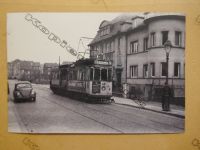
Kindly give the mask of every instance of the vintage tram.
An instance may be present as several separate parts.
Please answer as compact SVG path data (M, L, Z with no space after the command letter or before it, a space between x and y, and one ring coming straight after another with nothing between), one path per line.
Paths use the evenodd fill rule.
M63 94L68 96L71 97L82 100L92 103L108 103L112 101L111 99L112 95L112 67L111 62L107 61L90 59L81 59L71 64L61 65L57 68L53 69L52 70L51 74L50 87L53 92L57 94Z

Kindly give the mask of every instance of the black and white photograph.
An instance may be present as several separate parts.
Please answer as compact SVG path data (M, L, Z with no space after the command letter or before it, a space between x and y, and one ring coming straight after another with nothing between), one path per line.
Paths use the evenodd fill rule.
M185 25L186 16L183 13L165 12L114 12L110 13L106 12L64 12L60 13L50 12L46 13L38 12L25 12L21 13L7 13L7 45L8 93L8 128L8 132L23 133L41 133L100 134L169 133L184 133L185 129L185 39L186 36Z

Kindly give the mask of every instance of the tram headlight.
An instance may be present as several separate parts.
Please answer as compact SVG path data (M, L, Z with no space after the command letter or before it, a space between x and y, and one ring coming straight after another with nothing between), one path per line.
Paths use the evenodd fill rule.
M104 91L106 90L106 87L104 86L102 86L101 90Z
M21 96L20 92L17 92L16 94L18 97Z

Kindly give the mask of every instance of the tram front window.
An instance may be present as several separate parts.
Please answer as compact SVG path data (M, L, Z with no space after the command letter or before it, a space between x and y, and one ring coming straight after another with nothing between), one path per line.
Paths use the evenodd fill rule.
M101 72L101 80L103 81L107 81L107 69L102 69Z
M94 80L100 80L100 69L96 68L95 67Z
M112 70L110 69L108 69L108 81L112 81Z
M90 68L90 80L93 80L93 68Z
M111 81L112 79L111 78L112 74L112 70L110 69L106 69L94 68L96 69L91 68L90 71L90 79L92 80L101 81L99 80L104 81ZM94 72L94 79L93 76L93 70Z

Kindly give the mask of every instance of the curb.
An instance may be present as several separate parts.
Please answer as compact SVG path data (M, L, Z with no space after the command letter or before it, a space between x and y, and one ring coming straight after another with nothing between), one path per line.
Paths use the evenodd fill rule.
M118 105L123 105L136 108L147 110L155 112L164 114L177 117L185 119L185 116L177 114L169 113L162 111L155 110L147 108L143 107L145 108L141 107L132 105L119 103L115 102L114 103Z

